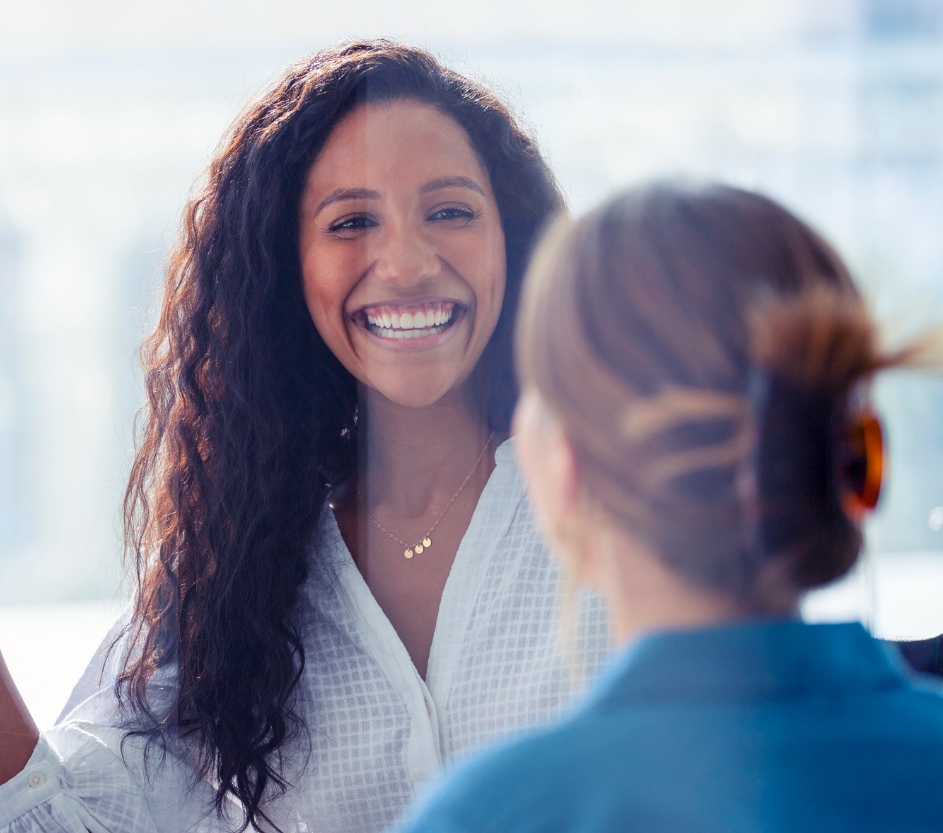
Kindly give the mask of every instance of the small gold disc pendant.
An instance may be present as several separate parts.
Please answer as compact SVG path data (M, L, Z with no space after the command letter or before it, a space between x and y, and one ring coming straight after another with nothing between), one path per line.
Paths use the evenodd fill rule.
M425 550L421 542L414 547L416 554L420 554Z
M404 553L405 558L410 560L413 556L413 550L411 549L406 549Z
M423 539L422 544L424 548L428 548L432 545L431 538L427 537Z

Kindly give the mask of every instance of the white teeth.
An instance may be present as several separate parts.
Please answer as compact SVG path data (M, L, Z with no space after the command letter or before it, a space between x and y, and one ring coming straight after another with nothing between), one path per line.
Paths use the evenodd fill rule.
M371 332L383 338L394 339L405 339L421 338L444 331L451 323L455 313L455 304L444 309L439 304L411 312L395 313L381 312L365 314L367 325Z
M421 338L442 332L446 327L442 325L438 325L420 330L418 329L406 330L398 329L400 330L377 327L374 333L380 337L386 339L410 339Z

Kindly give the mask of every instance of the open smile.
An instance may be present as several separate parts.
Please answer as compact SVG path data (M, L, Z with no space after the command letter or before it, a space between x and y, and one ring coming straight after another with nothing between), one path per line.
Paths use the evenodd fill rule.
M357 326L388 346L398 349L418 349L434 346L442 342L444 337L466 314L466 308L454 301L438 300L418 303L377 304L363 307L350 316Z

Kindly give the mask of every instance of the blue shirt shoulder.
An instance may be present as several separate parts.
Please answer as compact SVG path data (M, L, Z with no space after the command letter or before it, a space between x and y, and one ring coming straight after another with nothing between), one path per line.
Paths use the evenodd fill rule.
M749 623L647 636L619 657L576 713L555 727L490 751L447 776L416 813L407 831L633 831L818 831L867 833L880 830L939 831L943 812L943 697L938 683L908 674L899 658L857 624L815 625L785 621Z

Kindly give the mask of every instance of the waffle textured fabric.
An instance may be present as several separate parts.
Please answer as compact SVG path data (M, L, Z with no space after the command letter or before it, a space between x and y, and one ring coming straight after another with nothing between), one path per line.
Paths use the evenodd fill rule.
M329 510L324 513L317 562L330 565L309 582L304 616L307 664L295 707L306 720L307 732L285 752L283 764L292 786L266 808L271 818L284 832L380 831L396 820L419 786L436 774L447 760L460 760L485 744L550 721L564 710L577 692L560 640L560 577L539 536L508 441L496 450L496 465L458 551L442 597L425 681L419 676L405 648L357 570ZM42 737L26 769L0 788L0 832L136 833L228 830L239 824L238 807L222 819L212 807L213 785L195 778L185 742L170 736L157 752L126 732L112 692L118 659L105 659L110 636L79 682L57 726ZM585 597L580 608L579 648L588 680L609 654L606 615L598 598ZM173 673L154 681L154 697L173 698Z

